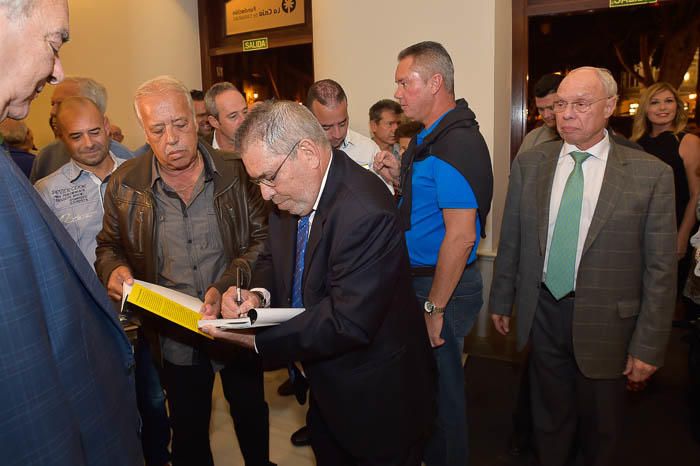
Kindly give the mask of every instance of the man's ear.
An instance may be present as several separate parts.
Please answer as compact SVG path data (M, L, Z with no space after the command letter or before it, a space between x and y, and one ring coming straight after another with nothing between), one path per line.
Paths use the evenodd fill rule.
M438 73L436 73L429 78L429 84L431 88L431 92L436 95L438 92L442 87L444 83L444 80L442 75Z
M104 130L108 136L109 137L111 138L111 126L108 117L105 115L103 120Z
M297 153L297 157L300 157L307 167L314 169L318 168L321 162L321 150L319 146L309 139L303 139L298 143Z
M220 128L220 125L218 121L214 116L210 115L208 115L207 118L209 123L213 128L218 129Z

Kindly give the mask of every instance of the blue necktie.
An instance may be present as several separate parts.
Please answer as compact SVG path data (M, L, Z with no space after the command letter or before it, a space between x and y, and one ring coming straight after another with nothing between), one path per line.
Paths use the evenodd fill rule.
M297 226L296 247L295 266L293 275L292 298L292 307L297 308L303 307L302 290L302 280L304 268L304 257L309 236L310 218L310 214L300 218Z
M293 276L292 297L292 307L297 308L303 307L302 290L302 280L304 268L304 257L308 241L310 224L310 214L300 218L297 225L295 264ZM291 382L294 388L295 396L300 404L304 404L306 400L306 390L307 384L304 376L293 362L288 364L288 371Z

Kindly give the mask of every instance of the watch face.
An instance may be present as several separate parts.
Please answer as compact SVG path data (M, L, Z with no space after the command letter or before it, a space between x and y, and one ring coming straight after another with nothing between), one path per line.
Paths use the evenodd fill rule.
M426 301L424 304L424 308L425 312L430 313L432 313L433 312L435 307L433 303L429 301Z

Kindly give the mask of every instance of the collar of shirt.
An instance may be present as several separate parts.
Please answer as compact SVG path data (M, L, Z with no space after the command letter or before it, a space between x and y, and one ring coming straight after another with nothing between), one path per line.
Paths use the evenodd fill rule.
M355 145L353 134L353 131L349 128L348 127L348 131L344 140L339 147L340 150L345 150L348 146Z
M198 152L202 157L204 163L205 175L205 181L210 181L213 177L214 174L218 172L215 165L212 160L210 154L205 150L201 150L200 151L198 147ZM154 153L152 160L152 170L151 187L153 187L156 182L161 179L160 170L159 164Z
M75 160L71 159L69 163L65 164L62 170L65 177L72 183L78 180L83 173L87 174L92 181L97 185L104 183L93 173L78 166ZM108 155L113 160L114 164L110 174L114 172L125 160L117 157L110 151Z
M324 191L331 164L332 164L333 154L332 149L331 152L329 162L323 177L317 197L312 210L310 214L309 221L310 226L312 225L323 191Z
M604 128L604 136L602 140L583 152L587 152L597 159L603 162L607 161L610 146L610 142L608 132ZM582 151L577 146L564 142L559 155L559 159L566 156L575 151Z
M442 120L452 109L450 109L444 113L429 127L422 130L418 133L416 143L418 145L422 144L423 140L431 133Z

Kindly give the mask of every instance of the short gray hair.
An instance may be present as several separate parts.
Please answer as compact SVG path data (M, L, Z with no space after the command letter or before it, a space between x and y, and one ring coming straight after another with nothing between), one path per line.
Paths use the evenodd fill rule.
M239 92L235 85L229 82L220 82L213 85L206 93L204 99L206 109L208 113L218 120L219 114L218 109L216 105L216 97L228 91L234 91Z
M442 76L445 88L450 94L454 95L454 66L450 56L444 47L439 43L431 41L425 41L410 46L401 51L398 56L399 61L412 56L414 60L413 66L414 70L426 81L434 74L439 74Z
M59 86L73 83L78 87L80 96L85 97L93 101L103 115L106 113L107 102L108 96L106 88L101 84L91 78L74 76L69 76L64 79Z
M614 78L611 73L608 69L589 66L584 66L572 70L569 74L580 71L594 71L597 75L603 87L607 97L617 97L618 86Z
M262 143L265 151L280 156L288 154L301 139L307 138L324 148L330 149L330 144L323 129L309 109L295 102L289 101L266 101L255 106L248 114L246 118L237 131L238 153L244 154L252 144Z
M10 146L21 144L25 142L28 132L28 128L23 120L14 120L9 118L0 122L0 134Z
M134 108L139 122L143 127L143 123L139 107L139 101L144 98L158 95L161 96L171 93L180 94L185 97L194 122L195 114L192 99L189 89L179 80L169 75L162 75L147 81L140 85L136 91L134 97Z
M36 4L36 0L0 0L0 11L4 11L6 18L10 20L15 20L29 17Z

